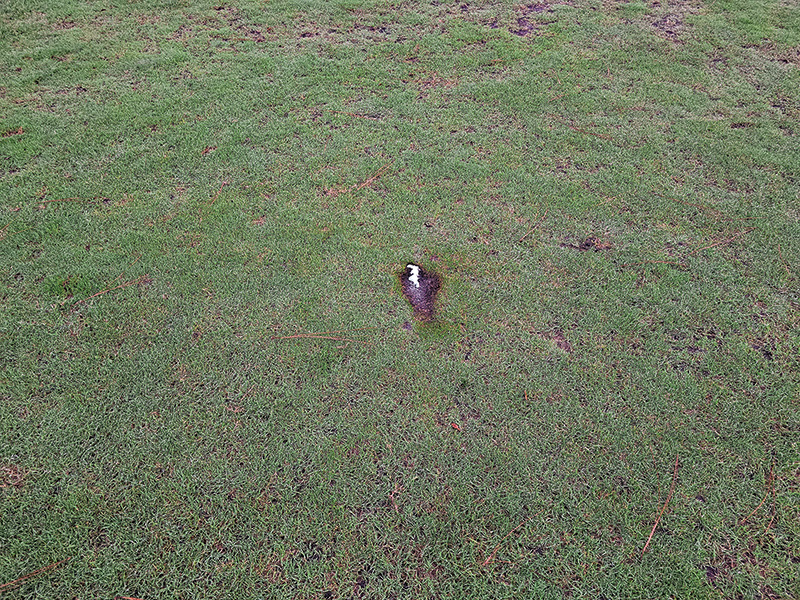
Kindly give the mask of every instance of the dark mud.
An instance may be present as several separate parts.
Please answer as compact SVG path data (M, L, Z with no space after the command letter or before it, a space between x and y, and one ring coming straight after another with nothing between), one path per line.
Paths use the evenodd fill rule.
M402 293L413 309L414 317L422 321L430 321L434 319L436 311L436 298L441 286L441 278L436 272L425 269L421 266L410 263L403 271L398 274L398 278ZM411 267L418 267L417 277L413 276L416 270Z

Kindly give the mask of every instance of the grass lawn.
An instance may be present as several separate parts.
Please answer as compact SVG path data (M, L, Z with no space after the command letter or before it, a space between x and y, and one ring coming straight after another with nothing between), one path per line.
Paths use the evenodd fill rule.
M365 598L662 598L787 599L800 597L800 14L795 0L564 0L559 2L316 0L129 2L8 0L0 8L0 587L3 598ZM398 276L411 261L440 276L435 320L418 320L401 294Z

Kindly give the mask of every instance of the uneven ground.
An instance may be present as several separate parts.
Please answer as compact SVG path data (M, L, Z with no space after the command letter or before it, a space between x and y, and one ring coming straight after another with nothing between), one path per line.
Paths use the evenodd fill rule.
M789 0L489 2L41 2L3 2L0 19L0 591L12 598L787 598L800 597L799 325L800 215L800 10ZM416 323L396 277L410 260L438 273L443 281L436 322Z

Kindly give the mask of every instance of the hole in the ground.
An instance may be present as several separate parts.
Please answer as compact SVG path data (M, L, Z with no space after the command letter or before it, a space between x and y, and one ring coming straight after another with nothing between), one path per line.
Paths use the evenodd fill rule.
M434 317L436 296L441 286L441 279L437 273L425 269L421 266L410 262L402 273L398 274L402 293L411 305L414 312L414 316L422 320L430 320Z

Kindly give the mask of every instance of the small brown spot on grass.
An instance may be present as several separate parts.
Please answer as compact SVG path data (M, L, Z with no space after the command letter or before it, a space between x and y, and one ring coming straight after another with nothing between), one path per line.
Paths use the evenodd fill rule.
M555 330L550 332L535 334L540 338L549 342L557 349L567 353L572 353L573 348L570 342L560 330Z
M612 248L612 244L609 242L593 236L589 236L577 244L562 243L560 247L571 248L583 252L590 250L599 251L604 250L608 250Z
M608 242L595 237L589 237L582 241L578 247L579 251L596 250L594 251L606 250L611 248L611 244Z
M14 464L0 467L0 488L22 488L27 472Z
M56 22L52 24L52 29L56 31L68 30L76 27L78 25L74 21L68 20L62 20Z
M447 79L440 77L435 71L429 75L420 79L416 82L421 93L438 87L451 88L458 84L458 79Z
M1 137L5 138L24 134L24 130L21 126L16 129L8 130L4 132L3 132Z
M655 34L662 38L674 43L681 43L681 36L692 26L686 23L687 17L696 14L700 11L702 4L696 0L672 0L665 5L668 11L661 14L657 14L654 19L650 24ZM657 2L652 6L657 7Z
M511 34L521 37L528 37L534 34L537 28L537 23L530 20L533 16L547 11L551 13L551 2L544 2L534 3L521 6L517 10L516 26L508 29Z

